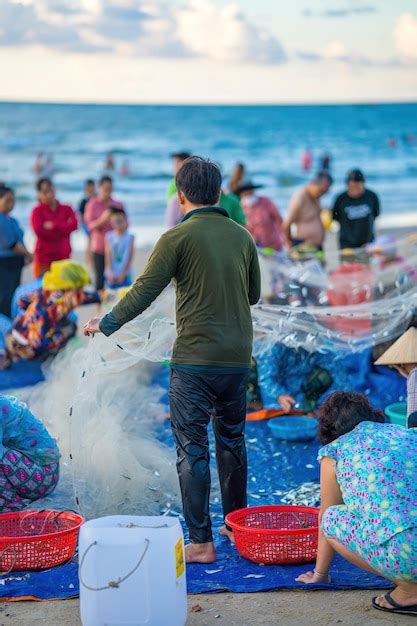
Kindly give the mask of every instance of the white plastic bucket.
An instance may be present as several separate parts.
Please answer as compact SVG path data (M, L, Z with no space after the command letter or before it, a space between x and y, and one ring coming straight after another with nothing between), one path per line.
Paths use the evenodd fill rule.
M183 533L178 519L167 517L120 516L110 516L89 521L81 527L79 541L80 610L82 626L184 626L187 615L187 603Z

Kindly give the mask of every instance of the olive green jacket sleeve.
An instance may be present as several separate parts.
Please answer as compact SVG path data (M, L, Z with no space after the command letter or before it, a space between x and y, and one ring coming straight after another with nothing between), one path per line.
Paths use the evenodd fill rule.
M158 241L141 276L135 282L128 292L115 306L110 313L103 317L100 323L100 330L108 337L126 323L139 315L148 308L169 283L175 274L177 266L177 254L175 244L169 230Z

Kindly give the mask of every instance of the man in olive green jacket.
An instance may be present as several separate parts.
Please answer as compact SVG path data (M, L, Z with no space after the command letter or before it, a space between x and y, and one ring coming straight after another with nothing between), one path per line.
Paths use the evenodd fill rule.
M83 327L86 335L102 332L108 336L144 311L173 279L176 292L176 310L177 336L171 361L170 402L172 427L177 449L177 464L185 519L189 529L191 543L186 548L186 562L210 563L216 559L209 512L210 484L208 425L212 417L224 515L246 505L247 462L244 435L247 384L252 350L253 330L250 307L260 298L260 274L256 246L250 234L231 220L225 210L217 206L221 188L221 172L215 164L199 157L191 157L184 162L176 177L177 190L184 216L180 224L165 233L157 243L143 273L120 302L102 319L94 318ZM225 528L222 533L230 535L230 530Z

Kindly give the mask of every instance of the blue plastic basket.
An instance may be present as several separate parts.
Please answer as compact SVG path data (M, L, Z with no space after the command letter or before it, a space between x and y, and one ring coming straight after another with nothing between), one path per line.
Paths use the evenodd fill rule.
M318 423L316 419L305 416L293 416L291 417L280 417L273 419L268 422L268 425L272 432L273 436L280 440L291 441L306 441L314 439L317 435Z

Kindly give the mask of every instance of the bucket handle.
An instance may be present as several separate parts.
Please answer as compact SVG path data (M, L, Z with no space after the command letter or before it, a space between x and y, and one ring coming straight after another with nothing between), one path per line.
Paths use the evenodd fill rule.
M87 555L91 548L98 545L96 541L92 542L88 547L84 553L81 559L79 569L79 578L82 585L87 589L91 591L103 591L108 589L112 589L119 588L120 584L121 584L134 574L140 566L149 548L150 542L148 539L145 539L145 547L137 563L132 570L122 577L120 577L116 580L110 580L106 586L100 587L92 587L86 584L82 576L82 570L85 559Z

